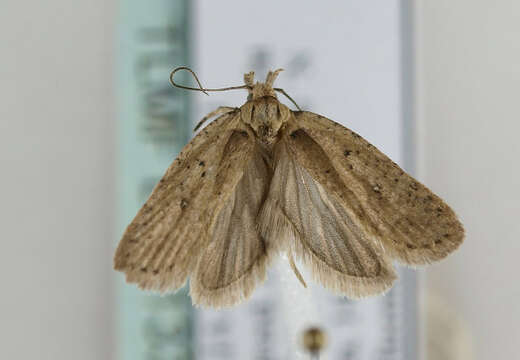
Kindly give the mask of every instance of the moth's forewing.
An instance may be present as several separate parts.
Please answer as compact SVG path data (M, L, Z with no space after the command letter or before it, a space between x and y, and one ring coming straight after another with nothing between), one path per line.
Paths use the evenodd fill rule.
M343 206L366 233L382 243L386 251L391 257L409 265L418 265L440 260L456 249L463 242L464 232L462 225L453 211L446 203L418 181L407 174L395 163L356 133L322 116L307 112L295 112L296 135L305 133L306 137L289 136L288 141L290 150L299 155L295 158L326 191L334 195L339 204ZM318 163L318 157L309 148L319 149L324 160Z
M254 144L249 138L236 114L226 114L217 119L201 131L184 149L168 169L146 202L126 230L116 251L114 262L115 269L124 272L128 282L137 283L141 288L164 292L175 290L183 285L196 264L200 253L207 246L207 231L211 222L240 179L250 156Z

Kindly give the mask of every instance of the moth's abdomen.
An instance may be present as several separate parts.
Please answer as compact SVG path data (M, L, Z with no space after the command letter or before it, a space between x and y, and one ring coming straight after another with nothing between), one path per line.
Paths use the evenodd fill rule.
M241 118L243 122L251 126L257 136L258 140L266 144L272 144L276 139L281 126L289 119L290 111L287 107L278 101L275 97L269 96L265 96L260 98L246 102L240 109L241 113Z

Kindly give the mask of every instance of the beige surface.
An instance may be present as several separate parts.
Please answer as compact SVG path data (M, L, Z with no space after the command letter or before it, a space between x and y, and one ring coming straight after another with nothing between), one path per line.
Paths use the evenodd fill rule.
M461 249L448 259L426 271L428 284L466 320L473 335L477 360L518 358L518 341L520 337L520 290L518 258L520 251L520 185L519 146L520 118L519 94L520 86L520 1L478 1L422 0L417 10L418 82L420 93L419 102L421 158L420 165L420 178L455 208L466 228L467 238Z

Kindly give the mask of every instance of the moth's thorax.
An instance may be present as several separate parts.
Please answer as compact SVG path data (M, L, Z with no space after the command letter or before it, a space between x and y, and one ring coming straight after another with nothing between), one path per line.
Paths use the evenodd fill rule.
M278 132L283 124L289 119L290 111L288 107L281 103L274 96L265 96L247 101L240 109L241 117L243 122L251 126L259 140L266 144L272 144L276 140Z

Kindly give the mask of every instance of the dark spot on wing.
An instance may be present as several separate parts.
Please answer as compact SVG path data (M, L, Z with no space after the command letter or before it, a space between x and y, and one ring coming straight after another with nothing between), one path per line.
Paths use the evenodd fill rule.
M188 201L185 199L181 199L180 205L181 209L185 209L188 205Z
M350 131L352 136L355 138L356 138L358 139L362 137L353 131Z

